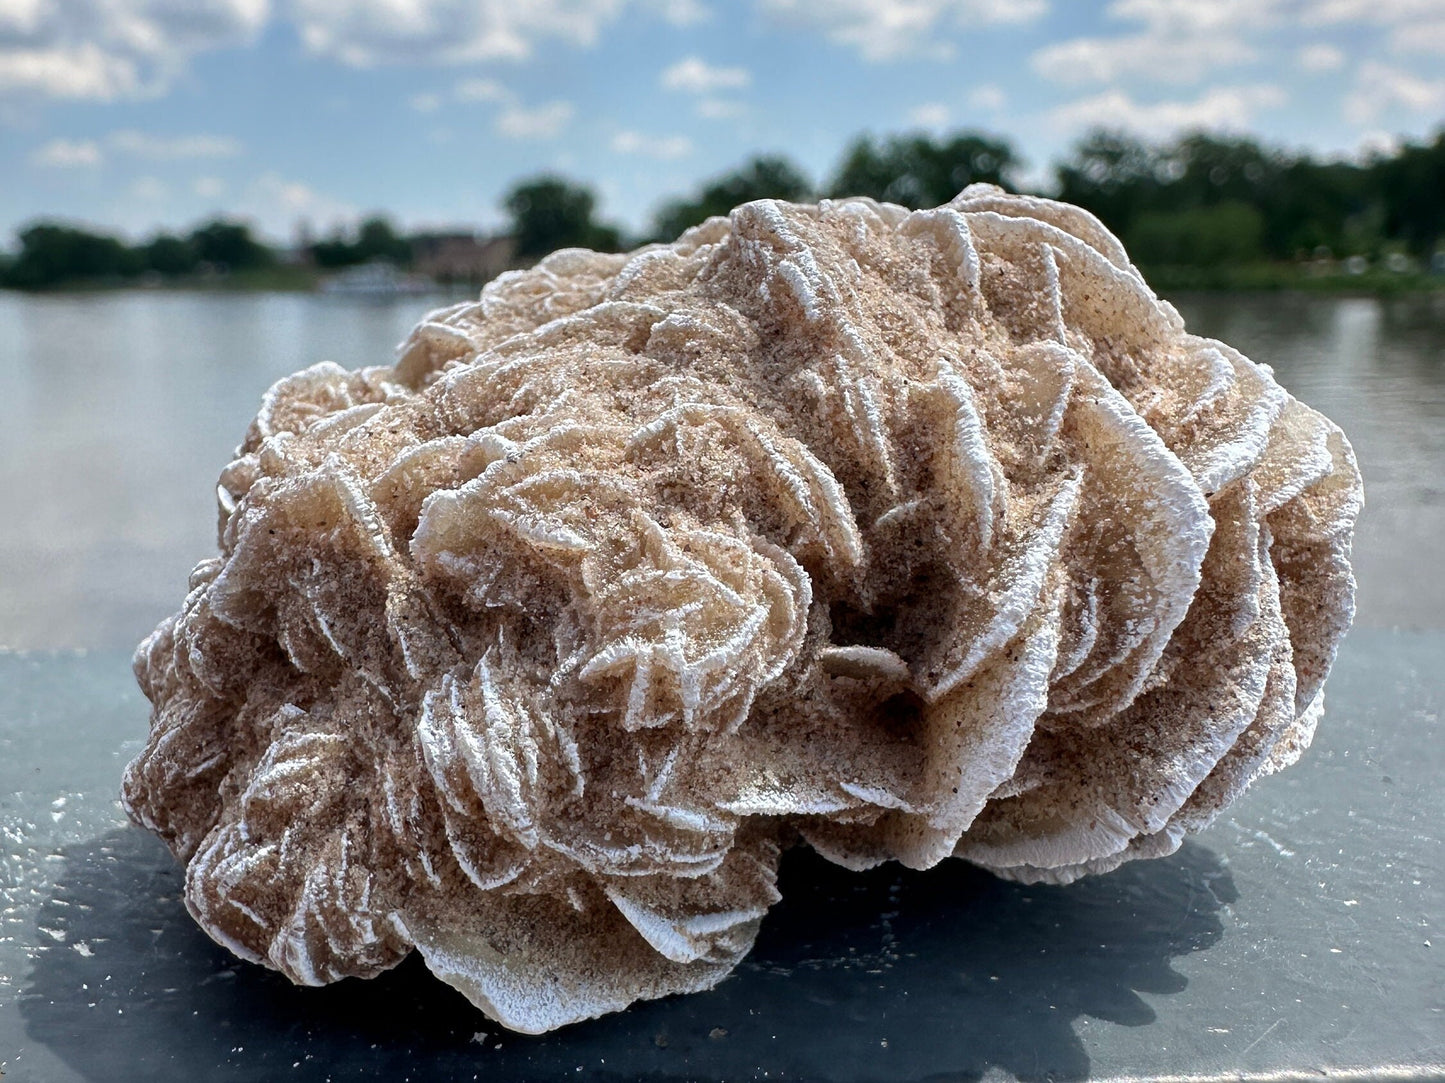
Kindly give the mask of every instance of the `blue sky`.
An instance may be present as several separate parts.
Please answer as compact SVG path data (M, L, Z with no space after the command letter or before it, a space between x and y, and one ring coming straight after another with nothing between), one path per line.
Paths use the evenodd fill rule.
M320 233L372 210L386 210L407 227L500 223L498 198L517 177L556 170L595 185L606 215L638 228L661 200L760 151L784 152L821 180L854 133L974 127L1010 136L1039 180L1084 130L1102 123L1161 138L1189 127L1249 132L1290 147L1341 155L1431 133L1445 121L1445 0L0 0L0 236L40 215L77 219L139 236L222 212L248 216L273 238L289 238L303 220Z

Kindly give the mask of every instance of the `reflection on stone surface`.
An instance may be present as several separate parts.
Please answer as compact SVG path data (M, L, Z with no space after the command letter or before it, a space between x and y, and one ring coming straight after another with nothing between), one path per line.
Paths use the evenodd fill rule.
M836 868L806 851L794 851L783 861L783 901L769 914L754 952L732 977L709 993L646 1003L617 1015L535 1038L499 1032L460 996L431 978L416 958L377 979L308 990L233 957L207 939L183 910L180 872L159 842L136 830L119 830L68 849L64 874L37 919L42 950L19 999L28 1032L87 1079L318 1079L364 1073L398 1079L553 1078L582 1071L588 1078L647 1079L734 1077L873 1079L977 1079L994 1066L1025 1080L1084 1079L1091 1064L1073 1024L1084 1015L1134 1027L1155 1018L1139 993L1169 994L1186 986L1170 960L1212 946L1224 933L1219 911L1236 899L1232 878L1211 851L1191 842L1176 855L1063 887L1009 884L956 860L919 874L890 865L861 875Z

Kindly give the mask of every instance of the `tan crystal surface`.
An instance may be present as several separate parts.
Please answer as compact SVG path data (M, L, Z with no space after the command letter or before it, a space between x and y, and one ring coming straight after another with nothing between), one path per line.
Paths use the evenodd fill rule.
M323 363L275 384L219 485L221 555L197 566L183 608L139 647L135 668L154 709L149 743L125 774L125 805L187 864L186 904L217 941L306 985L381 972L417 947L431 968L503 1025L532 1033L722 979L748 950L772 902L780 850L800 839L853 869L892 859L921 868L955 855L1019 879L1061 881L1174 850L1256 778L1299 757L1322 711L1322 685L1354 608L1348 552L1362 484L1345 436L1228 345L1190 335L1095 218L1070 206L975 185L946 207L916 213L866 200L747 204L666 244L619 256L567 250L489 284L479 300L432 313L402 346L397 364L351 372Z

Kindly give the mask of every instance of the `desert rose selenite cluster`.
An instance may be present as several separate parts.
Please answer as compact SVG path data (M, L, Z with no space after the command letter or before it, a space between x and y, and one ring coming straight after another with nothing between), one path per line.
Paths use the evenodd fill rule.
M478 300L433 313L410 335L395 365L350 372L322 363L275 384L219 485L221 555L196 567L183 608L140 647L135 668L154 709L149 743L125 774L125 804L187 864L186 902L201 926L235 952L310 985L384 971L417 947L432 970L506 1027L535 1033L669 993L711 987L740 961L772 903L780 850L800 840L851 869L894 859L921 869L954 855L1017 879L1061 881L1174 850L1257 777L1297 759L1322 712L1321 688L1354 607L1348 552L1362 484L1345 436L1228 345L1187 334L1176 311L1151 293L1115 238L1079 208L975 185L946 207L916 213L866 200L749 203L666 244L619 256L569 250L491 283Z

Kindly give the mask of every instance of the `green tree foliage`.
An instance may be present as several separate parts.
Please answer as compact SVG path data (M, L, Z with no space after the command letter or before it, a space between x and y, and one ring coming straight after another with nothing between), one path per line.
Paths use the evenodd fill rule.
M409 263L411 256L411 244L397 233L389 219L383 216L374 216L364 220L359 228L356 246L363 261L383 259L399 264Z
M725 215L739 204L759 199L771 198L796 201L810 197L811 185L798 168L783 156L759 156L751 159L739 168L709 181L691 198L670 201L662 206L655 216L652 234L658 240L671 241L687 229L717 215Z
M1096 131L1081 140L1071 157L1056 167L1059 199L1088 208L1117 233L1126 233L1136 214L1157 207L1159 189L1170 179L1173 163L1166 164L1142 142L1124 133Z
M314 243L310 252L317 265L324 268L342 267L380 260L399 265L409 265L412 257L412 244L396 231L389 219L381 215L374 215L361 222L353 241L338 232L326 240Z
M1392 228L1383 209L1390 202L1374 166L1291 155L1265 147L1250 139L1194 133L1164 145L1150 145L1123 134L1102 131L1089 134L1057 169L1059 197L1095 212L1110 228L1140 249L1133 254L1140 263L1178 262L1202 267L1251 260L1295 260L1326 248L1332 255L1375 254ZM1211 241L1204 236L1215 229L1224 233Z
M275 262L275 252L254 237L246 224L222 219L215 219L194 229L190 235L189 240L199 262L208 264L219 270L243 270L269 266Z
M13 257L0 263L0 286L23 289L44 289L73 284L126 282L150 273L172 278L193 273L205 265L219 270L240 270L271 266L276 258L271 249L253 237L247 225L215 219L196 228L186 238L164 232L134 247L112 235L92 232L61 223L41 221L24 228L18 235L19 248Z
M198 262L195 248L189 240L162 232L140 248L146 269L162 275L172 276L190 273L195 270Z
M512 187L504 198L503 205L511 219L511 231L515 241L517 256L524 259L536 259L560 248L580 247L603 251L616 251L620 245L619 231L614 227L597 222L594 216L596 200L591 189L557 176L544 175L521 182Z
M1303 157L1283 160L1271 183L1270 200L1259 205L1265 218L1264 246L1270 255L1280 259L1301 258L1323 248L1338 256L1374 252L1380 235L1378 194L1372 192L1368 172L1355 163L1346 161L1320 162Z
M1401 239L1417 254L1426 255L1445 243L1445 130L1441 130L1430 144L1407 144L1394 156L1377 160L1370 170L1377 176L1385 207L1382 226L1387 235Z
M350 266L360 261L355 258L352 245L343 232L338 229L325 239L316 241L310 247L310 256L318 267L329 269Z
M870 135L861 136L851 144L827 189L835 197L863 195L913 208L932 207L948 202L970 183L985 182L1011 187L1012 174L1021 166L1021 160L1009 142L969 132L960 132L939 140L920 134L893 136L879 142Z
M115 237L92 233L58 223L41 222L24 229L18 236L19 250L7 270L5 285L26 289L41 289L75 279L100 281L131 276L144 269L133 251Z
M1263 217L1255 207L1239 200L1173 212L1147 211L1137 216L1124 239L1126 247L1134 261L1142 265L1213 266L1256 262L1262 257Z

